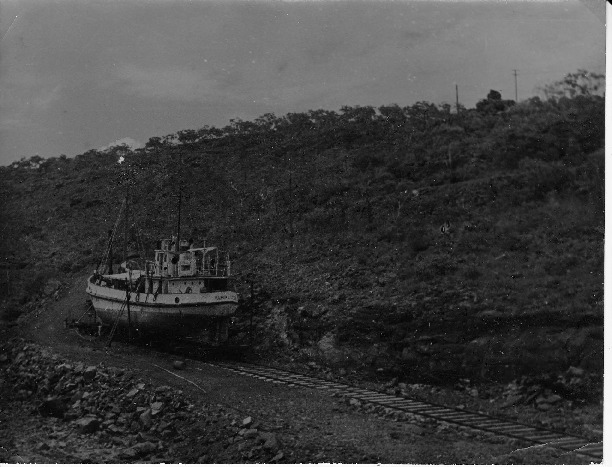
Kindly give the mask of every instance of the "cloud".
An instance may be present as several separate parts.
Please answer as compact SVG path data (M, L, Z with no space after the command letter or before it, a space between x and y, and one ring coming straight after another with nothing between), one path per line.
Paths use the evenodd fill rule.
M144 67L133 64L122 64L115 72L115 78L119 80L122 91L128 94L147 98L188 102L195 101L204 101L214 94L218 94L218 82L206 76L204 72L186 68L166 67L160 68Z
M56 103L61 100L62 92L62 86L58 85L53 88L47 89L35 87L29 87L27 92L15 92L18 86L7 83L5 92L0 93L0 105L4 110L0 116L0 128L5 129L20 129L32 126L32 122L44 114Z

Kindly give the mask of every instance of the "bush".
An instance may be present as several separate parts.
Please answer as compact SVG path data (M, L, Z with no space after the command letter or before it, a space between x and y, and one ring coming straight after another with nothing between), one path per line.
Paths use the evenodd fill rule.
M21 313L21 308L17 302L11 301L4 308L1 313L1 319L5 321L10 322L14 321L18 318Z
M527 171L529 184L532 188L532 195L534 200L543 200L549 192L555 190L559 192L570 189L574 180L574 176L569 169L559 163L546 163L530 159L522 160L521 168Z
M368 170L368 169L382 165L384 161L384 157L380 154L376 154L370 149L366 148L358 152L353 161L353 166L359 170L364 171Z
M475 266L469 266L469 267L465 269L463 275L466 279L470 280L474 280L479 279L482 275L482 271L481 273L480 269Z
M408 245L411 252L415 255L419 253L427 250L431 245L431 241L426 232L424 228L417 228L408 232L406 236L408 237Z
M24 287L24 290L29 299L36 297L42 294L44 288L48 280L53 276L53 272L50 270L46 270L38 272L34 275L33 279L27 282Z
M335 217L332 210L327 210L322 207L318 207L307 213L303 215L303 220L305 224L311 227L315 230L327 230L330 226L331 223L335 223Z

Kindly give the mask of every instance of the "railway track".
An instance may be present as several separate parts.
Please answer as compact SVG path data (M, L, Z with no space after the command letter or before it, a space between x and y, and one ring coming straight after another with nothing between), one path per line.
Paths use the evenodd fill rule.
M302 387L326 391L336 396L355 399L359 402L381 408L387 413L405 414L427 418L469 429L517 440L523 441L529 448L548 447L558 450L560 455L571 452L585 457L595 462L603 462L603 441L588 439L575 435L526 424L510 419L429 402L422 400L389 394L313 376L256 364L243 362L245 347L241 346L205 350L195 343L184 344L179 347L167 348L163 351L198 361L198 363L276 384L284 384L290 387ZM228 355L236 359L228 362Z
M560 451L560 455L571 452L581 455L598 462L603 461L603 441L594 441L578 436L546 429L517 422L513 420L496 417L483 413L470 411L410 398L388 394L320 378L265 366L247 363L229 362L199 362L206 365L227 370L242 375L277 384L284 384L290 387L303 387L326 391L340 397L353 398L365 404L381 407L388 413L407 414L415 415L474 430L523 441L531 447L550 447Z

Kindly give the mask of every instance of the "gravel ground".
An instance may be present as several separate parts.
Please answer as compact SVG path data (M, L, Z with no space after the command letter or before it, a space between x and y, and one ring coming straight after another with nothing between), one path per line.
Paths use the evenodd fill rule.
M134 462L207 463L310 463L333 462L356 463L481 464L587 464L588 459L542 447L525 449L520 443L475 432L464 432L455 427L426 420L409 423L374 415L315 389L290 388L241 376L193 361L181 369L174 368L171 356L116 342L110 349L101 342L87 340L64 328L63 320L70 310L82 309L82 281L77 281L61 297L22 320L18 327L0 328L0 462L71 463L130 463ZM467 400L465 393L456 393L450 404Z

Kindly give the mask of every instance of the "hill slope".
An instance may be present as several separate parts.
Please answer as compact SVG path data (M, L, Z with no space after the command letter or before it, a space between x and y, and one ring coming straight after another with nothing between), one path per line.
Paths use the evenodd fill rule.
M320 358L333 365L379 370L413 379L446 382L465 377L486 380L508 380L522 375L562 372L575 365L600 375L603 363L603 98L587 95L514 103L492 93L475 108L452 113L449 106L418 103L409 107L343 107L339 113L320 110L278 117L268 113L253 122L233 121L227 128L204 128L151 139L144 149L133 152L119 146L105 152L91 151L73 158L29 158L0 169L3 230L2 254L10 269L9 299L2 302L6 317L15 317L43 288L49 277L67 275L97 266L129 179L134 227L128 239L132 247L153 248L156 240L175 232L179 187L182 191L182 232L189 237L206 237L209 244L224 244L232 252L239 291L248 296L248 282L255 281L257 340L262 350L280 349L307 359Z

